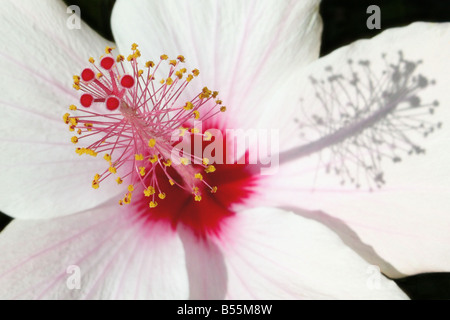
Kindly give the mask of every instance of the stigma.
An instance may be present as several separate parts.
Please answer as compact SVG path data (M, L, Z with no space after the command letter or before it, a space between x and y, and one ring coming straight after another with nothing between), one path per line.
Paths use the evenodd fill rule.
M185 59L181 54L173 60L163 53L157 61L140 62L141 54L137 45L133 43L129 57L112 55L114 48L107 47L103 56L97 61L93 58L89 58L90 65L73 77L73 88L80 92L79 107L73 104L69 107L69 112L63 115L63 121L74 134L70 141L78 146L75 151L78 155L99 156L106 162L104 172L95 173L91 185L95 190L108 179L112 183L123 184L125 192L122 198L117 201L122 206L130 203L135 192L139 192L148 199L148 208L158 207L158 201L166 198L167 186L191 193L196 202L201 201L204 193L217 193L218 187L208 183L208 176L217 170L208 158L200 158L189 148L180 148L180 141L192 141L197 138L203 141L210 141L211 137L208 131L198 130L195 126L196 121L203 122L226 110L218 96L218 91L212 91L206 87L189 97L187 87L201 74L198 69L189 70L184 65Z

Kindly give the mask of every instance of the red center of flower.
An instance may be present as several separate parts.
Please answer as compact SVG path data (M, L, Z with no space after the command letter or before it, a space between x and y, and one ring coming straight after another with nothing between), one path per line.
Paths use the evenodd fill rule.
M93 58L89 59L93 67L84 69L80 76L74 76L74 89L84 91L80 98L82 110L72 105L69 110L81 112L80 116L63 115L64 122L78 135L71 138L72 143L89 140L90 144L75 150L79 155L86 154L92 156L102 154L108 165L104 172L95 174L91 185L96 190L106 179L114 177L115 183L124 186L124 197L118 201L120 205L128 205L148 221L165 221L175 228L180 224L189 227L199 238L209 234L219 234L221 222L232 214L232 205L241 203L250 195L249 186L257 181L249 165L228 164L225 152L226 141L218 143L224 132L211 126L214 116L227 110L217 98L218 93L205 87L193 97L187 97L185 89L200 72L196 69L188 73L186 68L179 67L184 61L184 56L178 56L176 60L169 60L166 55L162 55L158 64L149 61L145 63L146 70L139 68L138 59L141 55L134 43L132 54L126 59L130 64L131 74L125 72L125 58L120 55L115 58L111 54L112 48L107 47L106 54L97 66ZM163 63L168 63L168 76L156 81L156 73L160 74ZM218 154L225 155L220 161Z
M235 214L234 206L245 203L244 202L253 195L252 187L258 183L259 176L254 174L257 165L241 164L216 164L216 171L208 175L208 183L212 185L218 186L217 192L211 193L211 190L202 190L202 201L196 201L190 193L181 191L176 186L172 186L167 179L164 179L164 173L160 169L157 174L161 179L160 187L165 190L167 199L159 202L156 208L149 210L147 198L140 192L135 199L133 198L132 204L142 219L149 223L157 221L168 223L174 230L181 225L191 230L197 237L202 238L208 235L220 236L221 226L224 221Z

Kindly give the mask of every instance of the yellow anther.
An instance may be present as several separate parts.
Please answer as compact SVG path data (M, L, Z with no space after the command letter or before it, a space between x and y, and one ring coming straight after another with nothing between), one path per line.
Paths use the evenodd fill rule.
M127 193L123 199L123 203L125 204L129 204L131 201L131 194L128 193L128 195Z
M183 157L180 158L180 163L183 165L188 165L189 163L188 159Z
M151 138L148 143L148 146L151 148L155 147L156 143L156 140L152 138Z
M186 110L192 110L194 107L194 105L190 102L188 101L183 108Z
M99 182L95 180L93 180L92 183L92 188L97 189L99 188Z
M118 55L116 59L117 62L121 62L125 60L125 57L122 55Z
M193 78L194 77L190 74L189 74L186 79L187 82L190 82Z
M145 167L139 167L140 173L141 176L145 176L146 172Z
M199 195L195 195L195 199L194 197L195 201L199 201L198 202L202 200L202 197Z
M175 74L178 78L178 79L182 79L183 75L184 74L180 71L176 71Z
M202 162L204 165L208 165L210 160L208 158L204 158L203 157Z
M69 119L70 115L69 113L65 113L63 116L64 123L69 124Z
M160 81L161 84L164 84L165 82L164 78L163 80L162 78Z
M182 55L178 55L177 58L180 62L184 63L185 61L185 57Z
M96 78L99 79L104 76L103 75L100 71L99 73L96 74Z
M156 79L155 78L153 75L149 75L148 78L148 80L152 81Z
M155 66L155 63L152 61L147 61L145 65L146 65L147 68L150 68Z
M194 176L195 178L201 180L202 182L203 178L202 174L198 173L197 172Z
M127 61L132 61L134 57L132 56L134 55L130 55L127 57Z
M150 158L149 159L150 162L152 163L156 163L158 161L158 157L156 154L154 155Z
M172 85L173 83L173 79L170 77L166 79L166 84L168 85Z
M119 184L119 185L123 183L123 181L119 176L116 180L117 184Z
M180 68L180 72L184 73L183 74L187 72L187 69L186 68L182 68L181 70Z
M197 134L201 131L197 128L192 128L191 131L192 134Z
M144 71L142 70L138 70L138 77L141 77Z
M106 161L111 162L111 156L109 154L105 154L103 158L104 158Z
M144 156L141 154L135 154L135 159L136 161L140 161L144 160Z
M89 61L91 64L95 63L95 61L93 57L91 57L90 56Z
M151 208L155 208L158 204L156 201L152 201L149 203L149 207Z
M69 127L69 131L73 132L74 130L75 132L75 126L71 125Z
M135 43L133 43L131 47L131 48L134 52L138 47L139 46Z
M207 87L204 87L201 94L199 95L199 99L203 99L206 98L206 99L210 97L212 93Z
M80 129L78 129L77 132L80 136L82 134L82 130ZM71 128L72 128L72 127L71 126Z
M164 164L164 165L168 167L170 167L172 163L171 159L167 159L167 161L162 163Z
M221 113L222 112L225 112L226 111L226 107L224 106L220 108Z
M168 58L169 57L165 54L164 54L160 56L160 59L163 60L167 60Z
M197 187L193 187L193 194L198 194L199 190L199 188Z
M76 126L78 123L78 118L69 118L69 122L74 126Z
M114 174L118 173L117 172L117 169L115 167L111 166L110 166L108 170L110 170L108 171Z
M77 110L77 107L74 105L70 105L69 108L70 110L75 111Z
M122 207L123 203L123 200L119 200L118 202L120 206L121 205Z
M212 135L209 131L205 131L203 139L205 141L211 141L212 137Z
M222 104L222 100L216 100L216 104L221 105Z
M79 155L81 156L81 155L85 153L85 148L76 148L75 152Z
M77 84L73 84L73 88L77 90L80 90L80 86Z
M79 84L80 82L80 76L76 75L74 75L73 78L73 80L75 84Z
M100 179L100 175L97 173L94 177L94 181L98 181Z
M176 66L177 62L176 60L170 60L169 63L169 65Z
M161 199L165 199L166 195L166 194L162 192L158 194L158 197Z
M206 167L205 170L206 173L211 173L216 171L216 168L212 165L210 165Z
M205 86L202 90L202 92L208 94L212 94L212 92L206 87Z
M75 144L78 142L78 138L75 136L74 135L71 139L71 142Z
M172 187L175 183L172 179L169 179L169 182Z
M194 119L198 120L200 117L200 112L197 110L195 110L193 111Z
M106 46L105 51L106 54L108 54L112 52L112 50L116 49L113 47Z
M150 197L151 195L155 194L155 188L153 186L149 186L145 189L144 190L144 194L146 197Z
M136 59L141 56L141 54L139 50L137 49L136 49L133 55L133 58Z
M91 149L85 149L85 153L91 156L96 157L98 153Z
M133 192L134 190L134 186L133 185L129 185L127 189L128 189L129 192Z
M196 77L200 74L200 71L197 69L193 69L195 70L192 70L193 75Z
M219 92L217 91L213 91L212 95L212 99L213 97L214 99L218 96Z

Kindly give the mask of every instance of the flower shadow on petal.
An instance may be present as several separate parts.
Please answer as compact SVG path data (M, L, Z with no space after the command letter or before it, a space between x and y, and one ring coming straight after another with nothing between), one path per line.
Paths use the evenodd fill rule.
M341 65L337 71L330 65L325 67L324 78L320 79L310 76L310 85L314 90L314 94L309 97L305 97L307 101L300 100L303 112L297 120L300 138L308 143L291 151L280 154L280 163L316 153L320 154L320 167L339 178L341 185L354 185L357 189L366 188L370 191L378 190L386 184L384 167L389 163L401 163L404 157L415 155L424 155L426 150L415 141L428 137L440 129L443 123L430 120L439 105L439 101L423 101L422 95L426 88L435 85L435 81L419 73L416 69L422 64L422 60L414 61L405 59L402 51L399 51L397 60L384 52L381 59L354 61L350 59Z
M291 207L287 206L285 207L281 207L281 209L292 212L302 217L316 221L326 226L335 232L345 244L358 254L370 264L379 266L382 272L386 274L393 275L396 279L406 276L400 272L392 265L379 256L373 247L363 242L354 230L348 226L345 222L337 218L333 217L322 211L312 211L306 210L296 207Z

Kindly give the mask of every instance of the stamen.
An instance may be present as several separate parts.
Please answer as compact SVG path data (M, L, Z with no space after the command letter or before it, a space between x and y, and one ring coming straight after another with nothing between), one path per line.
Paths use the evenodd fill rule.
M187 86L200 73L197 68L187 75L187 68L180 68L180 64L185 63L185 58L180 55L175 59L170 60L166 54L161 55L158 64L151 61L145 63L145 69L140 69L138 61L141 55L136 44L132 44L132 52L126 60L123 55L113 56L113 48L107 47L104 55L96 65L94 58L89 59L91 66L82 70L80 76L74 76L74 88L81 91L80 102L82 108L71 105L69 110L79 113L76 117L67 113L62 118L71 131L75 131L79 135L71 138L72 143L85 143L85 147L76 148L76 154L95 156L100 153L107 163L103 172L95 174L92 184L93 189L98 189L101 183L109 177L116 174L115 181L119 185L126 181L128 188L123 198L118 201L120 205L130 204L133 192L142 192L145 196L150 198L149 207L154 209L158 204L154 198L165 199L166 194L157 180L164 176L171 186L175 185L193 194L195 201L202 200L202 191L206 189L213 193L217 192L217 187L210 186L201 172L213 173L215 168L207 158L198 158L186 150L181 150L177 145L182 139L200 135L211 141L211 135L207 130L203 133L193 126L193 120L204 121L225 110L221 100L216 99L219 93L206 87L187 101L183 99ZM155 79L155 74L167 67L167 76L163 78L160 85ZM132 68L124 67L127 62ZM133 70L129 74L124 70Z

